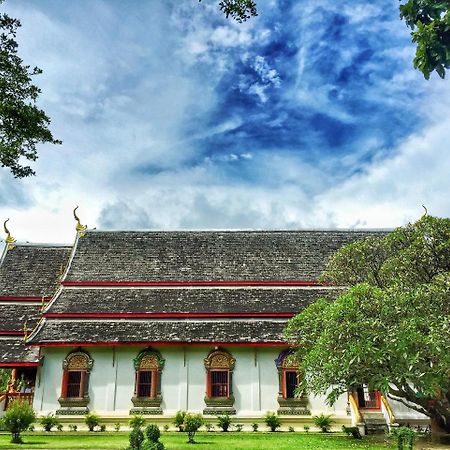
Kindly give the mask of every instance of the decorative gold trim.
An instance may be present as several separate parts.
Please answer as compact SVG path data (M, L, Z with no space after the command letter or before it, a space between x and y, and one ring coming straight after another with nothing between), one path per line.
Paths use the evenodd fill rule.
M356 424L360 423L364 423L359 407L354 397L353 392L352 392L348 394L348 399L351 410L352 411L356 421Z
M381 400L388 414L388 415L390 423L391 424L397 423L396 422L395 416L391 407L386 397L382 394L380 395L381 399Z
M87 225L82 225L79 218L76 213L76 211L78 208L78 206L77 205L73 211L74 218L76 221L76 230L80 237L81 237L85 236L86 232L84 231L87 229Z
M10 219L8 218L4 223L4 230L6 234L5 242L8 250L12 250L14 248L14 244L16 241L11 235L6 225L7 223Z
M223 350L214 350L209 354L207 358L204 359L204 364L206 369L226 369L233 370L235 365L235 359L227 352Z
M24 323L23 328L24 334L23 341L26 342L28 333L27 319Z

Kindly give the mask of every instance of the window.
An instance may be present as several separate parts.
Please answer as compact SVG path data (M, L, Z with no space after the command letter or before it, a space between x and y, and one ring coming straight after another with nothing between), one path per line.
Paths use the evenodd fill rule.
M290 357L293 353L289 348L281 353L275 361L278 373L279 386L278 399L279 406L278 413L281 414L304 415L309 414L309 410L307 408L308 399L303 395L297 393L297 387L299 386L301 379L301 375L298 371L298 363Z
M298 386L299 382L298 378L298 374L296 371L290 370L285 370L284 374L285 376L284 385L285 383L285 398L293 398L297 397L295 391Z
M229 371L212 370L210 373L211 377L211 397L228 397L229 391Z
M232 374L235 364L235 360L227 351L217 348L210 352L208 356L204 361L206 372L206 391L205 402L207 407L204 410L204 414L235 414L234 403L234 397L232 391Z
M135 384L134 395L131 399L134 407L130 412L131 413L162 414L161 403L162 403L161 386L161 378L162 372L165 362L161 355L158 351L151 348L147 348L139 353L134 360L135 376Z
M79 411L81 414L87 412L87 406L89 402L89 376L94 362L88 353L81 350L77 350L68 354L63 363L63 372L61 394L59 402L63 408L57 412L63 414L69 413L72 414Z

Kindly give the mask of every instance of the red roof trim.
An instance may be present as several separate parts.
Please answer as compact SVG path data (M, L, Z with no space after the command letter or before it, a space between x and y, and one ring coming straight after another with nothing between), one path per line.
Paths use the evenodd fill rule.
M111 347L124 346L150 346L148 345L157 346L181 346L185 345L194 346L239 346L262 347L284 346L289 345L285 342L271 342L249 343L245 343L237 342L239 343L217 342L177 342L161 341L125 342L94 342L96 343L78 342L69 343L65 342L43 343L29 343L28 345L44 347L77 347L82 346L86 347L105 346Z
M42 302L42 297L36 297L16 296L0 296L0 301L13 301L34 302ZM44 301L48 301L51 300L51 297L44 297Z
M71 286L122 287L160 286L163 287L186 286L320 286L325 284L314 281L152 281L150 282L144 281L64 281L60 284L64 286Z
M289 318L293 317L296 313L46 313L43 317L50 318L165 318L199 318L222 317L285 317Z
M8 363L0 362L0 367L35 367L39 366L39 362L26 362Z
M12 335L23 336L25 334L23 330L18 330L14 331L8 330L0 330L0 335Z

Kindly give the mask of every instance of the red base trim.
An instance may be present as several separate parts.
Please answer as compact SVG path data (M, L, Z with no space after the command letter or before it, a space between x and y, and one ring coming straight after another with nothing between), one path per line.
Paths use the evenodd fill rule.
M133 281L124 281L120 282L110 281L64 281L60 284L64 286L91 286L114 287L118 287L122 286L126 287L155 286L165 287L182 286L321 286L326 284L315 281L186 281L159 281L155 282Z
M206 318L229 317L239 318L240 317L280 317L289 318L293 317L296 313L48 313L43 315L44 317L49 318L127 318L186 318Z
M284 342L273 342L251 343L240 343L218 342L169 342L165 341L159 342L155 341L141 342L108 342L97 342L93 343L81 342L65 343L67 342L43 343L30 343L27 345L45 347L91 347L100 346L104 347L131 346L202 346L236 346L265 347L277 347L281 346L286 347L288 344Z
M39 366L39 362L28 362L10 363L4 363L0 362L0 367L35 367Z
M34 302L42 302L42 297L35 297L15 296L0 296L0 301L15 301ZM51 300L51 297L44 297L44 301L48 301Z

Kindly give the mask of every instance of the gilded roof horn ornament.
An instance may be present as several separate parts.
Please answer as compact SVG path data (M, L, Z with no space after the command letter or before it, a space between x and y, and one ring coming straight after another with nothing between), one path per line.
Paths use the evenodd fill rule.
M85 236L86 232L84 231L88 228L87 227L86 225L82 225L79 218L76 213L76 211L78 208L78 206L77 205L73 211L74 218L77 222L76 226L76 230L80 237L81 237Z
M16 241L11 235L9 230L6 225L9 220L9 217L4 223L4 230L6 234L5 242L8 250L12 250L14 248L14 244Z
M424 206L426 205L422 205L423 209L424 209L424 213L422 217L426 217L428 215L428 211L426 207Z

